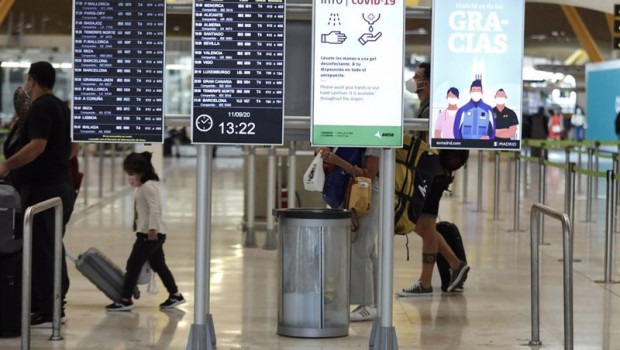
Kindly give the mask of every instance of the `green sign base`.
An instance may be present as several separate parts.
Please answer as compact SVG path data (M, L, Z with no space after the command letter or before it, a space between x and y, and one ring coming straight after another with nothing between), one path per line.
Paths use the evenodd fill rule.
M343 146L366 147L402 147L403 131L402 127L398 126L368 126L314 125L312 137L312 142L313 146Z

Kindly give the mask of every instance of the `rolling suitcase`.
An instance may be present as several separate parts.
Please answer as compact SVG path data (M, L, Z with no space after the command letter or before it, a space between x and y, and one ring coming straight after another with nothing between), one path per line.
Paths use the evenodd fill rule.
M467 262L462 239L459 229L455 224L445 221L437 222L436 230L441 234L456 256L462 261ZM441 290L446 292L450 282L450 266L443 256L440 253L437 257L437 266L441 279ZM460 287L462 288L463 281Z
M21 335L21 295L22 253L19 252L8 254L0 254L0 337L16 337Z
M121 296L124 278L124 274L121 269L99 251L95 248L91 248L76 258L67 253L67 257L75 263L77 269L111 300L116 301L120 300ZM136 287L133 294L134 299L139 299L140 295L139 289Z

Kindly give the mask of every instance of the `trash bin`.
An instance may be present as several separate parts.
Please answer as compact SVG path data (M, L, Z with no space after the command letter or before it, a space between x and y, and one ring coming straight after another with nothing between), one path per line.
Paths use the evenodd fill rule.
M280 289L278 319L278 335L311 338L339 337L348 335L349 321L349 292L351 225L351 211L336 209L300 209L283 209L274 211L279 219L279 245Z

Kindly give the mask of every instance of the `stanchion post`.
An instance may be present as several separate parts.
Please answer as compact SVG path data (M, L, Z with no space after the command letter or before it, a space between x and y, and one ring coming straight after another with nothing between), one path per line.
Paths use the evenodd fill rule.
M288 208L294 208L297 206L296 203L296 148L295 141L290 141L289 147L288 166L287 196Z
M599 173L600 165L600 159L599 155L600 147L600 142L596 140L595 145L595 153L596 157L595 162L595 172ZM599 195L599 178L595 176L594 181L594 199L598 199Z
M104 162L104 144L98 144L99 152L99 167L98 171L99 175L99 185L98 194L99 198L103 198L103 188L104 178L103 174Z
M515 152L515 173L514 171L515 176L514 199L514 225L513 227L515 232L518 232L520 230L519 225L519 219L520 193L519 188L520 190L520 161L519 154Z
M499 151L495 151L495 170L494 193L494 207L493 218L494 222L499 220L499 200L500 166L500 158Z
M84 175L81 186L82 188L80 192L83 194L84 201L84 205L88 206L89 183L90 177L89 160L90 156L89 152L90 144L86 143L83 148L83 173Z
M483 151L479 149L478 156L478 171L477 178L478 176L477 198L477 212L481 212L482 210L482 202L483 172Z
M275 207L276 188L276 173L275 175L276 167L276 158L275 149L272 145L269 149L268 162L268 173L266 217L267 221L267 229L265 241L262 249L269 250L275 250L277 247L274 224L273 210Z
M539 194L538 199L540 204L545 204L546 190L546 169L545 162L547 149L541 149L541 152L539 160ZM544 244L544 215L539 221L539 244Z
M255 146L248 146L248 153L246 157L247 161L247 192L246 215L246 237L244 247L252 248L257 247L255 231Z
M569 215L570 220L571 228L575 228L575 201L576 179L577 165L574 163L570 163L569 166L570 171L569 172L569 179L570 185L566 187L568 187L569 198L568 203L569 204L568 208L567 215Z
M616 204L614 210L614 225L613 223L614 228L614 232L618 232L618 219L617 215L618 209L618 198L620 198L620 185L617 179L615 179L615 187L616 189L615 194ZM616 177L620 172L620 166L619 153L614 153L613 156L613 166L614 174L616 174Z
M111 177L110 181L111 185L111 192L115 192L115 182L116 176L115 178L116 172L116 144L112 143L114 144L111 144L111 154L110 156L111 160L111 164L110 169L111 167Z
M463 203L467 203L468 187L468 163L466 163L463 168L463 179L462 183Z
M588 175L587 179L586 194L586 222L591 222L592 212L592 203L593 181L593 176ZM592 172L593 170L593 156L594 150L590 148L588 150L588 166L587 171Z
M277 163L276 170L276 202L274 208L278 208L278 209L282 208L282 174L283 162L283 158L282 156L278 156L276 151L276 165Z
M583 167L582 158L582 145L580 142L577 147L578 147L578 167L581 168ZM582 193L582 176L580 173L577 177L577 189L579 193Z
M612 281L614 240L613 239L613 218L615 206L615 172L609 169L606 173L607 186L606 215L605 236L606 234L605 261L605 274L604 283L611 283Z

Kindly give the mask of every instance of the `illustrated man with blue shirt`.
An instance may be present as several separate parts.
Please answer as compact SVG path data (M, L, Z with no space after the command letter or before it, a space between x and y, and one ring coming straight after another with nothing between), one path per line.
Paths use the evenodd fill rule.
M454 135L455 139L484 139L486 140L495 138L495 127L493 117L493 109L482 100L482 83L480 79L477 79L472 82L470 89L470 94L471 100L466 104L459 108L456 114L454 126Z

